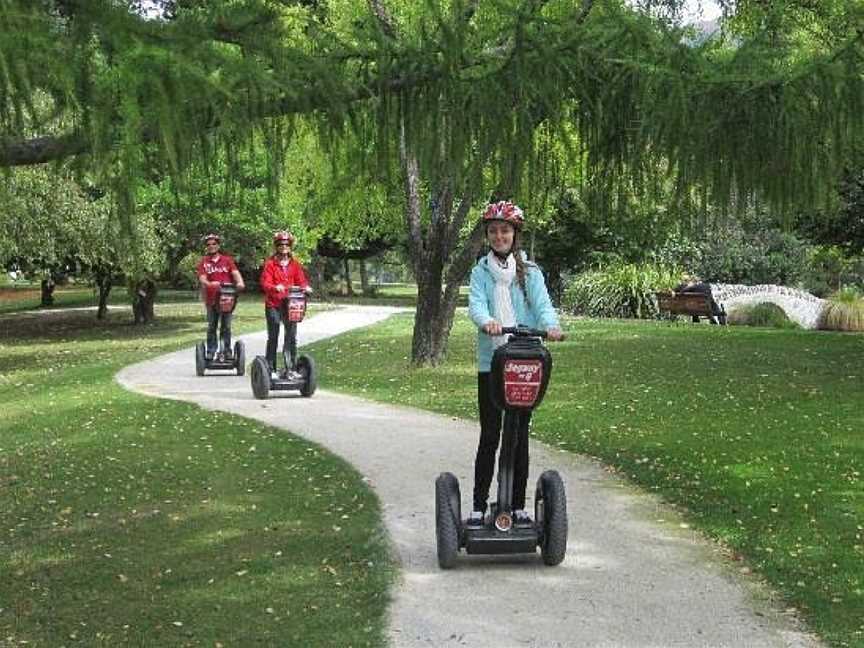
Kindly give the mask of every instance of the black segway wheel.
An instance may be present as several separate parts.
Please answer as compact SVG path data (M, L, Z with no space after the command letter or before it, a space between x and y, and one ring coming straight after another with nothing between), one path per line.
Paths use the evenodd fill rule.
M237 376L245 376L245 344L241 341L236 341L234 347L234 364Z
M549 470L542 473L537 483L535 498L535 518L542 532L540 543L541 554L543 561L546 565L553 566L560 564L565 558L568 532L568 526L566 506L566 496L563 482L557 471Z
M458 480L452 473L446 472L440 474L435 483L436 499L436 528L437 554L439 566L443 569L448 569L454 566L460 545L461 525L461 510L459 486Z
M204 343L199 343L196 347L195 352L196 368L196 372L199 377L205 375L206 362L205 353L205 347Z
M269 365L266 358L257 355L251 366L251 383L253 395L257 399L262 400L268 397L270 389L270 374Z
M304 381L303 385L300 389L300 394L304 397L309 397L313 395L317 388L317 376L315 366L311 357L304 355L300 355L297 360L297 371L304 377Z

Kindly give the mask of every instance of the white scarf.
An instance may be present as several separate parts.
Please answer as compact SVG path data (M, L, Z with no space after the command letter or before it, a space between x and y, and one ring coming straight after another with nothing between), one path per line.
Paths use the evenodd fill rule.
M493 251L489 251L487 265L495 281L493 311L496 318L502 326L508 327L517 325L510 292L511 285L516 273L516 263L512 252L506 257L506 265L502 266L500 261ZM504 334L499 336L493 336L493 349L505 344L509 336Z

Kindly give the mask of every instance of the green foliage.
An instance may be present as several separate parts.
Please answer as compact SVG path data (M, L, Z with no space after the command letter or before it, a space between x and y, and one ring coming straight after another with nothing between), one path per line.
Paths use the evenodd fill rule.
M134 279L156 275L164 265L163 239L170 239L173 233L169 225L157 223L149 212L140 212L125 228L117 217L113 203L106 197L96 198L63 169L55 170L38 167L10 170L6 184L0 183L0 193L5 207L0 213L0 265L15 265L32 273L44 273L60 267L89 276L104 271Z
M798 324L790 320L782 308L772 303L761 303L736 308L730 311L727 316L727 322L731 325L737 325L789 329L796 329L801 328Z
M846 287L831 295L827 300L820 319L820 328L827 330L864 332L864 297L860 291L853 287Z
M805 289L813 294L821 297L839 289L842 285L856 285L864 287L864 256L850 256L844 248L836 245L816 245L810 249L801 282Z
M603 269L585 272L575 276L566 288L563 306L568 312L594 317L641 318L652 318L657 315L656 292L670 289L680 283L681 270L661 267L650 264L615 264Z
M839 205L836 210L826 211L805 212L798 217L795 228L806 238L816 244L837 247L843 250L848 258L864 254L864 163L859 156L849 164L855 170L846 170L838 182Z
M202 255L196 252L191 252L182 259L178 265L178 270L176 280L179 286L193 289L199 286L199 282L197 272L197 267Z
M538 166L545 156L536 146L534 131L542 121L581 155L595 180L612 190L633 184L643 189L671 176L682 191L699 182L710 198L724 203L762 193L774 204L817 202L828 194L827 178L836 177L862 128L861 39L852 27L828 40L775 39L766 47L767 26L757 20L743 29L735 46L718 42L694 48L682 41L682 31L618 1L588 4L565 2L482 2L476 12L463 2L390 3L397 37L372 14L366 2L286 3L271 0L177 3L167 20L147 19L118 2L61 3L2 0L0 7L0 64L6 79L0 88L0 137L53 133L64 136L46 157L92 152L87 159L120 196L120 217L128 214L152 158L176 175L194 159L213 161L218 150L232 158L253 132L267 142L269 178L279 179L296 114L310 115L326 142L353 130L374 146L374 159L393 166L402 132L436 182L465 171L476 181L490 166L515 189L523 164ZM849 11L840 17L853 25L860 16ZM38 92L49 98L43 106L33 100ZM17 150L2 149L7 163Z
M708 282L717 283L798 285L807 267L808 244L759 209L751 209L737 214L711 210L700 215L671 235L651 256L659 262L682 266Z

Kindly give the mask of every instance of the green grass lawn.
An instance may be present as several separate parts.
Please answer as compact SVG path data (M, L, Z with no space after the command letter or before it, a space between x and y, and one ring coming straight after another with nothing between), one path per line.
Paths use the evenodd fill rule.
M359 304L406 307L415 308L417 301L417 288L416 284L403 283L405 284L384 284L375 286L375 294L371 296L363 296L360 284L353 285L355 293L354 297L336 294L329 295L328 300L340 304ZM468 286L461 286L458 302L458 306L467 306L468 292ZM339 290L344 289L344 283L339 285Z
M38 284L20 282L16 285L8 284L0 287L0 314L39 309L41 297L40 288ZM94 288L83 284L74 284L66 286L58 286L54 292L54 305L48 308L93 307L98 306L98 293ZM188 302L197 300L198 291L188 290L159 289L157 302L164 303ZM132 302L125 286L115 286L109 294L108 306L129 306ZM254 296L252 301L260 301L259 296Z
M567 322L568 341L550 346L556 364L546 399L535 415L532 434L551 445L597 457L640 485L683 507L692 523L728 547L732 556L763 576L831 645L864 646L864 357L864 335L768 329L679 325L657 322L580 320ZM322 370L322 387L464 417L475 417L476 381L474 333L465 316L457 316L446 365L432 369L408 370L413 316L406 314L374 327L315 344L310 350Z
M289 434L234 416L205 411L191 404L147 398L125 391L112 380L118 368L199 341L205 332L202 308L195 303L157 306L158 323L144 327L130 326L128 313L112 313L105 322L96 323L92 311L0 317L0 636L0 645L63 646L247 646L251 645L376 646L384 644L388 591L395 569L382 527L378 501L352 468L314 445ZM260 299L241 301L236 314L235 333L264 328Z

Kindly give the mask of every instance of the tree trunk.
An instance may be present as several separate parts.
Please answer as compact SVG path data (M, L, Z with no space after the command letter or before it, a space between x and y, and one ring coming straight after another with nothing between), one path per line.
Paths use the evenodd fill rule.
M134 324L147 324L155 320L154 305L156 293L156 283L149 279L145 279L135 283L132 298Z
M181 276L179 270L180 264L186 256L192 250L185 245L169 250L168 257L167 268L165 273L172 288L188 288L189 278ZM197 276L194 281L197 283Z
M405 216L409 250L413 273L418 287L418 294L412 343L412 363L416 365L438 364L444 360L461 284L471 266L482 243L483 229L477 225L466 240L459 244L459 234L465 223L471 205L473 193L470 187L466 187L457 207L454 200L453 183L445 179L431 191L431 212L428 226L423 224L420 193L421 179L417 158L407 149L403 133L400 142L400 159L403 176L405 202Z
M358 259L361 284L362 294L368 297L372 297L376 294L375 286L371 285L369 281L369 275L365 259Z
M343 259L344 279L346 286L346 295L352 297L355 295L352 284L351 276L350 273L349 260L347 257Z
M319 254L313 251L310 263L308 269L308 279L312 287L319 298L323 299L327 297L327 291L325 287L324 268L326 260Z
M99 291L97 315L97 319L100 320L104 319L107 313L107 301L113 285L111 273L99 271L96 275L96 283Z
M54 306L54 298L53 294L56 284L53 277L48 277L41 280L41 298L40 305L44 307Z
M458 298L458 283L454 291L450 285L443 292L440 274L436 277L427 274L427 281L423 284L418 283L418 299L412 341L412 363L416 365L437 365L444 361Z
M547 285L550 297L555 306L560 306L562 302L564 289L563 280L561 273L561 266L557 263L552 263L547 270Z

